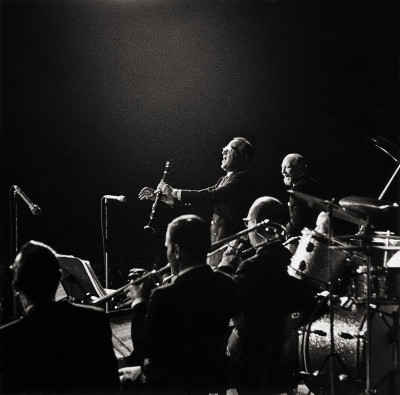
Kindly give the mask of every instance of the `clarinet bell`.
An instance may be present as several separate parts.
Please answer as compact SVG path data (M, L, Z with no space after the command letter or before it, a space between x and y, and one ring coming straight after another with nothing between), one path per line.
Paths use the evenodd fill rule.
M155 229L152 227L148 225L146 225L145 227L144 225L144 230L146 234L153 234L155 233Z

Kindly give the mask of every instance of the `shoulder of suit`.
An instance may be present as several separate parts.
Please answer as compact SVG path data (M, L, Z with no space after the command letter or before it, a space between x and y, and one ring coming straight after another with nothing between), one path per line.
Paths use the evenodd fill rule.
M307 193L307 190L312 189L320 188L320 184L309 176L307 175L302 175L296 183L291 189L295 191Z

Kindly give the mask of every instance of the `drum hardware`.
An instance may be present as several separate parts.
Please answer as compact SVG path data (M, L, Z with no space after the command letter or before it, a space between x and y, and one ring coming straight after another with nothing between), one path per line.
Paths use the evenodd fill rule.
M379 200L382 199L400 169L400 162L397 158L398 156L399 148L399 147L385 138L381 136L379 136L375 139L369 137L370 140L374 142L375 146L381 150L386 154L392 158L395 162L399 164L399 165L396 169L386 185L383 190L379 197ZM390 152L394 152L397 157L396 157Z
M307 228L304 228L297 248L291 259L291 262L288 268L289 273L294 277L308 281L312 287L326 290L329 288L330 274L325 265L328 261L333 268L332 283L334 290L340 292L343 286L343 281L356 265L351 253L346 251L341 251L340 248L332 252L328 250L328 243L343 246L348 246L344 242L327 236L316 231L311 231Z
M360 298L356 292L355 297L347 299L360 305L360 302L365 305L366 314L365 321L367 327L365 332L361 331L355 336L347 332L341 332L337 333L337 338L342 338L347 340L351 340L355 338L361 339L365 344L365 386L363 394L371 394L376 392L371 385L371 354L372 328L371 324L372 316L377 310L377 306L371 302L396 304L396 298L390 300L386 289L387 268L383 267L372 268L371 261L371 257L374 250L391 251L398 251L399 246L383 246L366 245L362 246L331 246L330 249L357 250L363 251L366 255L366 264L357 268L356 273L361 276L366 275L366 284L361 288L366 291L365 298ZM378 313L382 320L390 331L388 335L389 342L392 343L393 351L393 368L379 381L373 384L376 390L386 381L389 381L389 387L395 391L396 387L396 378L398 374L398 329L399 313L396 311L390 314L383 312ZM392 317L393 322L392 327L386 318L388 316ZM361 235L360 239L372 241L374 239L362 236ZM349 304L349 310L353 306Z
M364 226L369 225L369 220L365 217L349 211L342 207L328 200L323 200L319 198L292 190L288 190L288 193L297 199L308 205L308 206L317 210L327 212L331 212L331 216L335 218L343 220L357 225Z
M345 209L350 211L355 214L363 216L375 217L391 210L400 207L396 202L391 202L373 198L356 196L349 196L339 200L339 205Z
M325 201L314 197L293 191L289 191L290 194L312 207L328 213L329 225L328 238L327 236L328 246L329 278L328 286L329 292L329 322L330 344L330 351L322 363L321 368L316 370L321 371L329 361L328 377L330 394L334 395L335 389L335 372L336 368L335 361L337 361L347 375L347 369L342 359L335 349L334 328L334 302L333 298L334 284L335 279L334 274L334 262L332 258L335 250L345 251L360 249L358 246L349 246L340 245L334 246L332 240L331 218L334 217L340 219L362 226L365 234L369 236L372 226L369 221L369 217L364 217L347 210L329 201ZM371 265L370 250L365 251L365 246L362 246L362 250L367 256L367 288L366 307L367 313L366 354L366 365L365 369L366 375L364 394L371 394L370 377L370 348L371 342L370 311L370 277ZM369 240L370 236L365 238Z
M337 364L335 391L344 395L359 395L364 388L365 378L366 351L368 334L366 330L366 310L365 305L358 305L354 304L350 310L345 310L340 306L335 306L335 326L334 330L335 342L335 350L343 364ZM373 339L371 357L372 364L371 393L392 395L398 393L395 386L398 375L398 319L398 305L371 305L371 318ZM327 355L330 351L329 316L327 309L328 297L319 301L306 328L300 331L300 346L299 350L300 368L303 373L305 382L311 391L317 394L326 393L327 365Z

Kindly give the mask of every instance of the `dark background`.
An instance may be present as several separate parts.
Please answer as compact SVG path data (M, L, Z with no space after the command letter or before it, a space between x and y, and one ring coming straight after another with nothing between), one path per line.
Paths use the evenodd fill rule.
M140 1L69 0L61 1L1 1L1 137L0 242L3 279L12 257L9 188L16 184L44 211L40 217L33 216L19 197L19 246L31 239L47 242L60 253L73 255L90 261L102 282L104 277L100 213L101 197L106 194L127 195L128 203L108 202L111 280L113 286L119 286L132 266L152 267L157 262L166 224L177 215L188 211L159 206L153 225L157 231L154 238L143 237L143 227L149 219L151 203L138 201L137 193L145 185L155 187L161 178L166 160L172 159L170 182L174 187L199 188L213 185L221 175L221 150L234 136L246 136L258 150L253 170L263 193L286 201L287 197L280 173L281 160L289 152L300 152L309 162L312 175L329 189L329 197L338 199L354 195L378 198L396 167L396 163L375 147L368 137L384 136L399 145L399 5L397 1L168 1L164 0ZM398 212L375 219L375 229L398 231ZM384 198L391 201L399 201L397 177ZM206 210L192 208L195 213L206 215Z

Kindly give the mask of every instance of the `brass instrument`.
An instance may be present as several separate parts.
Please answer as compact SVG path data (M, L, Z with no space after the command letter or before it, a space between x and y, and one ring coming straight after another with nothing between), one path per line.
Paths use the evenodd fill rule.
M258 222L254 227L245 229L233 235L227 237L212 244L210 253L208 253L208 257L209 257L217 252L229 247L229 242L233 240L239 239L241 237L259 229L263 227L267 230L270 228L274 228L276 232L282 235L286 235L286 230L284 226L278 223L272 222L268 219ZM280 232L277 231L279 228Z
M160 189L156 194L156 198L152 206L151 212L150 215L149 220L146 226L144 226L144 231L150 234L156 233L153 227L151 227L151 223L154 217L156 210L157 207L162 196L162 193ZM169 175L170 161L167 161L165 167L162 179L163 182L166 182Z
M158 270L153 270L143 275L135 280L131 281L127 284L112 292L91 302L91 305L97 306L107 302L113 298L121 294L132 285L136 285L151 277L152 276L157 275L161 275L169 270L170 270L170 265L168 262L168 264Z
M278 242L282 243L281 237L278 235L275 236L255 246L249 248L241 252L241 253L240 257L243 259L247 259L251 257L256 254L259 249L261 249L266 246L277 243Z

